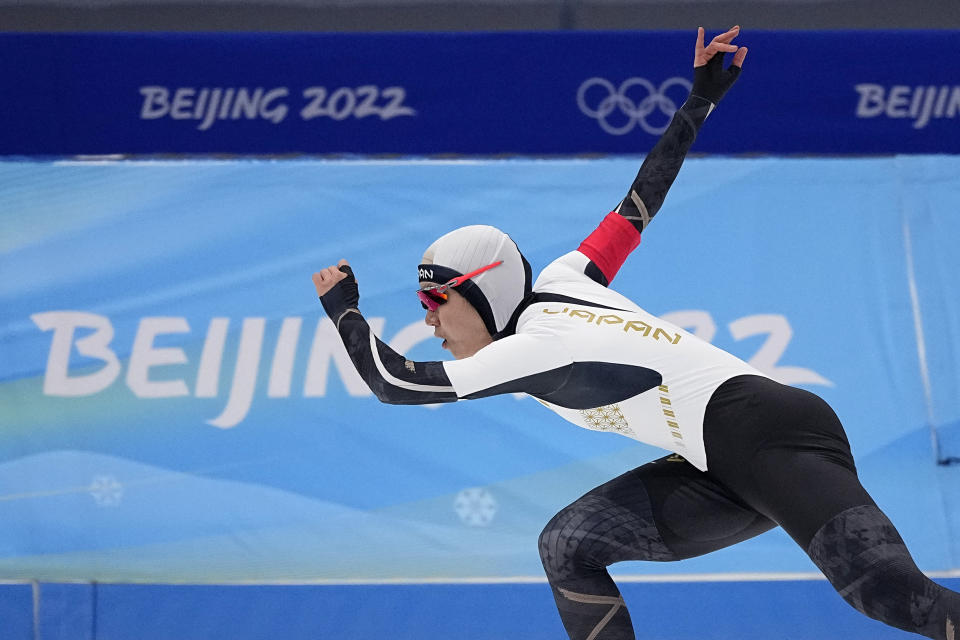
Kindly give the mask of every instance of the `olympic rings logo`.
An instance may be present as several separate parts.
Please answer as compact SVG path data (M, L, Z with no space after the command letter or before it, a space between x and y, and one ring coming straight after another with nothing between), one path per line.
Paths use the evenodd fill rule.
M661 135L667 128L678 106L666 93L671 87L678 86L689 92L693 86L687 79L680 77L670 78L657 87L645 78L631 77L625 81L617 88L609 81L604 78L592 77L582 83L577 93L577 103L581 111L590 118L596 119L603 130L612 135L626 135L638 125L646 132L652 135ZM594 108L587 103L587 92L596 87L600 87L608 93ZM662 126L651 125L646 118L656 110L667 116L666 121ZM614 126L607 119L617 109L628 118L625 124ZM640 87L647 95L637 103L626 94L633 87Z

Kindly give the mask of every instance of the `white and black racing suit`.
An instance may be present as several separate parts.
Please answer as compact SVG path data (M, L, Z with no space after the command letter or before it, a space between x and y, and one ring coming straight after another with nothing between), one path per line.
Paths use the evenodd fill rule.
M668 561L697 556L738 542L780 525L795 539L849 603L866 614L896 627L942 640L953 635L960 612L960 596L930 581L918 570L896 530L860 484L842 425L828 405L814 394L776 383L739 359L649 313L607 286L661 205L701 124L716 102L692 95L647 157L625 199L577 249L556 259L540 273L531 291L493 342L470 357L448 362L411 362L378 340L357 308L358 295L352 273L322 299L359 373L380 401L401 404L450 402L516 392L527 393L566 420L584 428L615 432L678 453L649 462L590 491L557 514L540 535L540 554L562 619L571 639L634 638L630 615L605 567L622 560Z

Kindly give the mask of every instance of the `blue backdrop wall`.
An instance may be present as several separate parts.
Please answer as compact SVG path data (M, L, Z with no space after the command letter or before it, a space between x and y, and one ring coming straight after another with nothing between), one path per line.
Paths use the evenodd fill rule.
M4 427L0 436L0 569L4 578L49 581L396 583L510 583L530 595L545 619L554 619L534 543L550 515L589 488L661 453L616 435L583 431L561 422L529 398L508 396L439 407L382 406L359 381L312 292L311 271L346 256L361 282L362 308L386 342L415 359L443 359L413 294L419 255L435 236L460 225L482 221L509 230L536 269L578 244L627 190L640 159L433 161L9 162L0 164L0 207L3 222L0 295L0 388ZM691 159L643 243L615 280L613 287L784 381L811 389L833 404L848 430L864 483L897 523L922 569L947 577L957 568L957 469L935 461L958 455L957 258L949 246L960 230L953 212L960 201L960 161L954 156L907 156L875 159ZM673 565L630 563L616 569L630 579L663 574L715 579L809 577L816 569L786 535L775 531L723 552ZM327 620L343 629L392 615L368 597Z

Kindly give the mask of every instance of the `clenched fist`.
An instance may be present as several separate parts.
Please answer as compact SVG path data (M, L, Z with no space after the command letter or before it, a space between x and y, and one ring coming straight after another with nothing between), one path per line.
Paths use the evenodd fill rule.
M336 266L330 266L320 271L313 274L312 279L319 297L323 296L333 288L340 281L348 277L348 273L339 269L344 266L350 267L347 259L341 259Z

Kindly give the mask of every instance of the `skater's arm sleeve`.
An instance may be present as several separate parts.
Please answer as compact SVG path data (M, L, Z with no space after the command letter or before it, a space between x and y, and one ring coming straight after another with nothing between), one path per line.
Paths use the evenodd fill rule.
M457 401L457 397L440 362L416 362L409 361L379 340L359 310L359 288L351 267L345 264L338 268L345 276L319 297L323 307L336 329L348 354L361 377L376 396L383 402L394 404L421 404Z
M653 148L646 157L626 196L613 211L630 222L637 232L642 233L660 209L702 125L715 105L705 98L691 94L673 117L669 125Z
M731 41L739 35L739 25L713 38L708 46L704 46L704 30L699 27L694 53L693 80L689 96L678 110L656 144L646 157L626 196L612 213L630 223L637 235L631 235L623 224L613 224L611 216L607 216L598 228L579 248L596 266L603 278L591 277L602 284L609 284L627 256L639 243L639 237L659 210L704 122L739 77L748 48L733 45ZM724 52L736 52L731 65L724 69Z
M577 249L592 261L585 273L600 284L609 285L628 256L640 243L641 234L659 210L682 165L688 151L713 104L705 99L692 94L675 114L670 124L645 159L626 196L620 203L580 245Z
M379 400L391 404L428 404L457 401L458 397L440 361L413 362L407 359L382 342L374 333L365 319L358 311L351 310L344 313L336 322L338 331L348 354L361 377Z
M470 357L454 361L410 361L377 338L359 311L347 311L338 319L337 328L347 352L361 377L380 401L391 404L424 404L453 402L459 399L472 399L517 392L544 394L554 391L566 381L572 363L563 357L544 340L525 335L514 335L494 342Z

